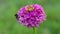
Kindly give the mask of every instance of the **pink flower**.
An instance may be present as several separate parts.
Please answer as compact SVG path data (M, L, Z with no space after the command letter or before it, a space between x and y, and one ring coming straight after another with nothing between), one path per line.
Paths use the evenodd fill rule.
M17 19L19 23L25 26L33 28L31 27L38 27L40 23L41 23L46 19L46 15L42 7L43 6L41 6L37 4L31 4L33 5L28 5L20 8L17 14Z

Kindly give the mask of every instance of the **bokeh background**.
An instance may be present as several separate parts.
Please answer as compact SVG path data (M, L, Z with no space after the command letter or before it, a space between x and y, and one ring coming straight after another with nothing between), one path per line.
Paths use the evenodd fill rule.
M39 28L37 28L37 33L40 34L60 34L60 0L0 0L0 34L33 34L33 32L32 28L28 28L19 24L16 19L14 15L17 13L20 7L30 4L38 4L42 5L47 16L46 21L45 21L42 23L41 23Z

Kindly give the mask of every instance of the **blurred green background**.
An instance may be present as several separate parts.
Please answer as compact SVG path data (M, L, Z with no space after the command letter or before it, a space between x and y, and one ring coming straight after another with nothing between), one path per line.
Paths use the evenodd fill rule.
M33 32L32 28L28 28L19 24L16 19L14 15L17 13L20 7L30 4L39 4L43 6L44 10L46 13L47 17L45 22L41 23L39 28L37 28L37 33L40 34L60 34L60 0L0 0L0 34L33 34Z

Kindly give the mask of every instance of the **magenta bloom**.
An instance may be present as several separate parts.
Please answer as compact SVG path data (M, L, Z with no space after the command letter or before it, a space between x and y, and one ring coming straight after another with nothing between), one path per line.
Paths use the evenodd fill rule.
M28 5L20 8L17 14L18 17L17 18L18 22L23 25L29 27L38 27L40 23L41 23L46 19L46 15L43 9L40 5L36 4L31 4L33 5Z

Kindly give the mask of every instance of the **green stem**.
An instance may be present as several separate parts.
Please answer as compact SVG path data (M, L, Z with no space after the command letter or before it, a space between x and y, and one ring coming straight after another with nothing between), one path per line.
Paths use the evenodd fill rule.
M34 34L37 34L36 28L34 26L33 28Z

